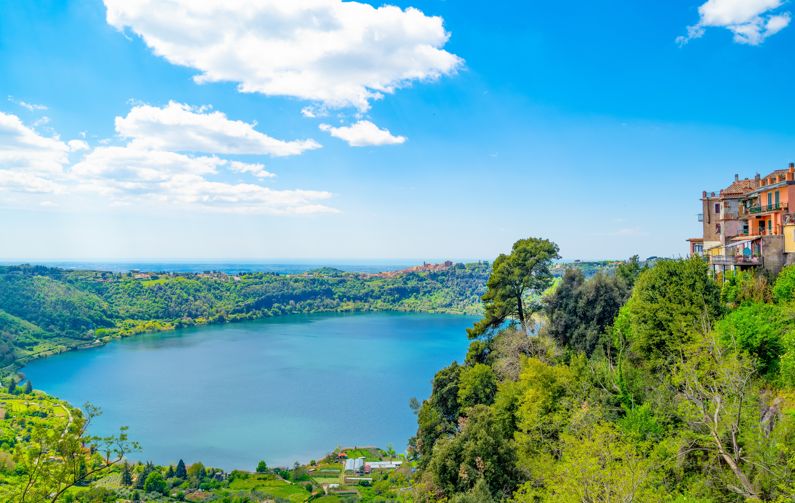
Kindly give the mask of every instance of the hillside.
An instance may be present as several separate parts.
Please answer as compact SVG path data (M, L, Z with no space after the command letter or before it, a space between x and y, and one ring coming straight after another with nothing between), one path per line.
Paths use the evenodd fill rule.
M419 268L387 274L350 273L328 268L295 275L256 273L233 275L221 273L183 274L165 273L113 273L98 271L80 271L34 266L0 267L0 366L11 368L33 357L104 342L112 338L145 332L167 330L184 326L262 318L294 313L389 310L465 314L480 313L480 302L490 268L487 263L449 264Z

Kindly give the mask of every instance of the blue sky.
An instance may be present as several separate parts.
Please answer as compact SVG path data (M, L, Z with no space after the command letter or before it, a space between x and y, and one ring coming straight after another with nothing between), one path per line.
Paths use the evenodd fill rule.
M506 2L423 1L359 4L334 0L307 0L285 3L260 0L235 9L235 2L130 0L28 1L0 0L0 223L0 259L285 259L395 259L492 258L523 236L542 236L556 241L565 259L686 254L685 238L698 235L699 193L727 185L733 176L769 172L795 160L793 36L788 5L778 0Z

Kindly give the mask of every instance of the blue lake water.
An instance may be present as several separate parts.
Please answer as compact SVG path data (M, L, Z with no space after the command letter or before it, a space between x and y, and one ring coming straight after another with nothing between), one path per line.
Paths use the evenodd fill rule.
M468 344L465 329L475 321L474 317L409 313L295 315L235 324L209 326L126 338L95 349L72 352L33 362L22 370L37 388L79 405L88 401L104 410L91 429L94 434L114 433L120 425L129 426L129 436L142 444L143 451L132 458L173 464L179 459L224 468L253 469L260 458L275 466L318 458L338 446L392 444L400 453L416 429L416 418L408 405L410 397L427 398L434 373L454 360L462 361Z

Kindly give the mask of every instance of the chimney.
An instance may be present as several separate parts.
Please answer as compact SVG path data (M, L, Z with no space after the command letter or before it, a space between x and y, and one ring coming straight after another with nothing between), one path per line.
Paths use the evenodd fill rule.
M739 175L737 174L735 174L734 177L735 182L739 181Z

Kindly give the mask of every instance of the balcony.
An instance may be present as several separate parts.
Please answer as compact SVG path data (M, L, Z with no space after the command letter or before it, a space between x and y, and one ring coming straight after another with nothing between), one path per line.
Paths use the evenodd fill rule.
M751 206L746 209L749 214L759 214L774 211L780 211L778 210L788 211L787 204L775 203L776 204L771 204Z
M762 265L762 257L758 256L728 255L729 256L724 255L722 256L710 256L709 259L711 265L718 265L739 266L746 265L751 266Z

